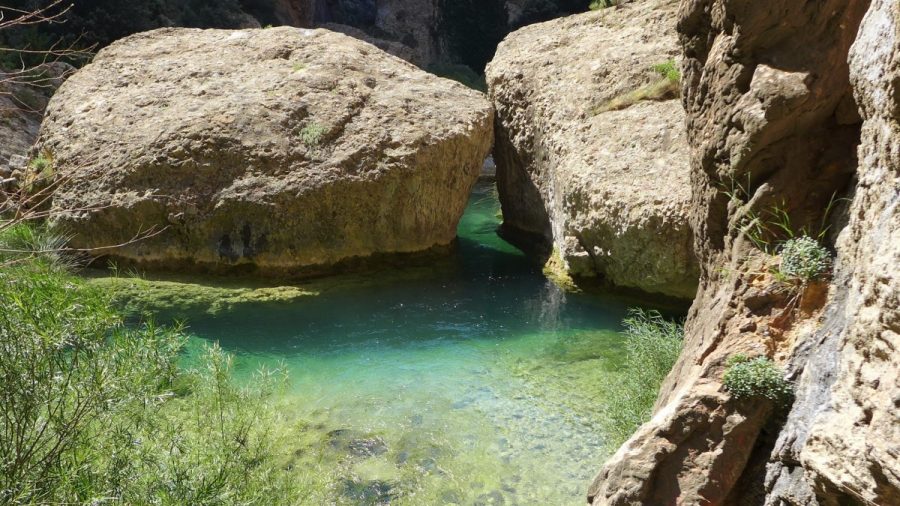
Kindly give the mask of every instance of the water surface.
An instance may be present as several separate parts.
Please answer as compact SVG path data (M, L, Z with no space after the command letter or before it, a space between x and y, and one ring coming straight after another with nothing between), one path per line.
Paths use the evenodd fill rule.
M192 349L213 340L236 356L236 373L245 378L261 364L284 364L291 376L284 406L314 434L298 443L296 466L315 464L330 468L328 500L341 504L495 504L550 505L583 504L587 485L603 461L603 435L596 421L602 381L622 355L620 322L626 314L627 302L611 297L565 293L544 278L538 268L496 235L499 207L492 185L479 183L459 228L459 245L451 258L423 274L397 279L396 273L374 274L365 281L290 302L243 304L216 313L198 312L187 315Z

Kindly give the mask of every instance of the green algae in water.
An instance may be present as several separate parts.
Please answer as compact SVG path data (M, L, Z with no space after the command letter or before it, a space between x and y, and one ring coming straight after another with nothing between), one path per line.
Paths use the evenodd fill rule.
M216 309L172 296L157 315L186 317L193 337L185 361L188 366L204 344L214 340L235 356L236 374L247 381L259 366L283 365L290 373L290 387L278 404L285 420L292 420L283 439L285 466L318 491L309 504L583 504L587 485L605 458L605 441L597 422L605 375L611 375L624 354L620 325L629 302L611 297L566 293L543 277L540 268L496 235L498 203L490 185L478 185L460 224L458 249L445 265L429 271L378 273L347 278L324 291L303 287L271 300L251 292L211 292L228 300ZM141 280L139 293L155 283ZM159 290L179 292L182 288L169 285Z

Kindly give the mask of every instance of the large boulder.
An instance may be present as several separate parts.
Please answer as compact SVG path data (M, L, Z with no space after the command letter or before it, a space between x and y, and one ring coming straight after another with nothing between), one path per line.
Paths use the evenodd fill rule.
M530 26L514 32L502 43L487 70L489 93L497 111L495 160L505 228L510 237L545 243L542 253L546 258L554 248L564 269L576 277L602 277L616 285L685 298L693 297L699 275L692 247L692 232L688 222L690 198L689 159L684 129L684 112L677 98L677 83L669 83L657 70L678 55L675 27L677 1L650 0L621 7L577 15Z
M131 36L103 49L92 63L73 75L52 99L42 127L38 148L50 155L62 184L53 201L56 224L71 232L73 246L87 249L119 246L95 251L148 266L218 269L242 266L263 274L301 274L373 254L417 252L452 242L458 221L491 145L493 112L483 95L451 81L435 77L362 41L321 29L276 28L238 31L181 29L163 29ZM151 231L160 233L132 242Z

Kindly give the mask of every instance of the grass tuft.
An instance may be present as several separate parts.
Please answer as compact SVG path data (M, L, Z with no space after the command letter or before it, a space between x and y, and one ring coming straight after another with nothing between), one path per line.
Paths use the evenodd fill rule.
M620 446L636 431L638 427L649 420L662 383L672 368L682 349L684 332L682 325L665 319L656 311L632 310L631 315L623 321L627 343L624 363L605 390L606 394L603 404L602 426L608 437L607 445L610 449Z
M606 112L625 109L643 101L656 101L669 100L678 97L680 90L681 75L674 60L669 61L651 66L651 70L663 78L618 96L594 108L592 112L596 115Z

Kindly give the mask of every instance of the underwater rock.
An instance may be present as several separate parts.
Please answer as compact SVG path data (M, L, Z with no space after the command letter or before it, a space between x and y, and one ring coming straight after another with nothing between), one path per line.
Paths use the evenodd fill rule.
M395 490L395 486L388 482L380 480L368 480L344 479L341 492L343 496L351 500L356 504L362 506L379 506L389 504L399 496Z
M665 77L653 66L672 66L678 54L675 33L677 2L651 0L528 26L506 37L486 71L489 93L497 111L495 150L498 188L503 210L504 236L536 255L564 277L601 278L613 284L687 299L694 295L699 274L693 247L689 215L691 195L688 148L684 130L684 111L678 100L676 76Z
M383 438L376 436L368 437L349 429L338 429L326 433L330 446L334 449L342 451L356 457L366 457L379 456L387 453L388 449L387 445Z
M484 96L452 81L435 77L366 43L322 29L275 28L254 30L161 29L124 38L101 51L92 63L79 71L55 94L43 123L38 147L52 154L58 175L66 180L54 198L55 223L71 233L73 248L119 247L92 251L152 268L251 272L264 275L293 276L330 272L340 262L382 254L419 252L450 243L492 141L492 108ZM133 242L148 230L159 234Z

